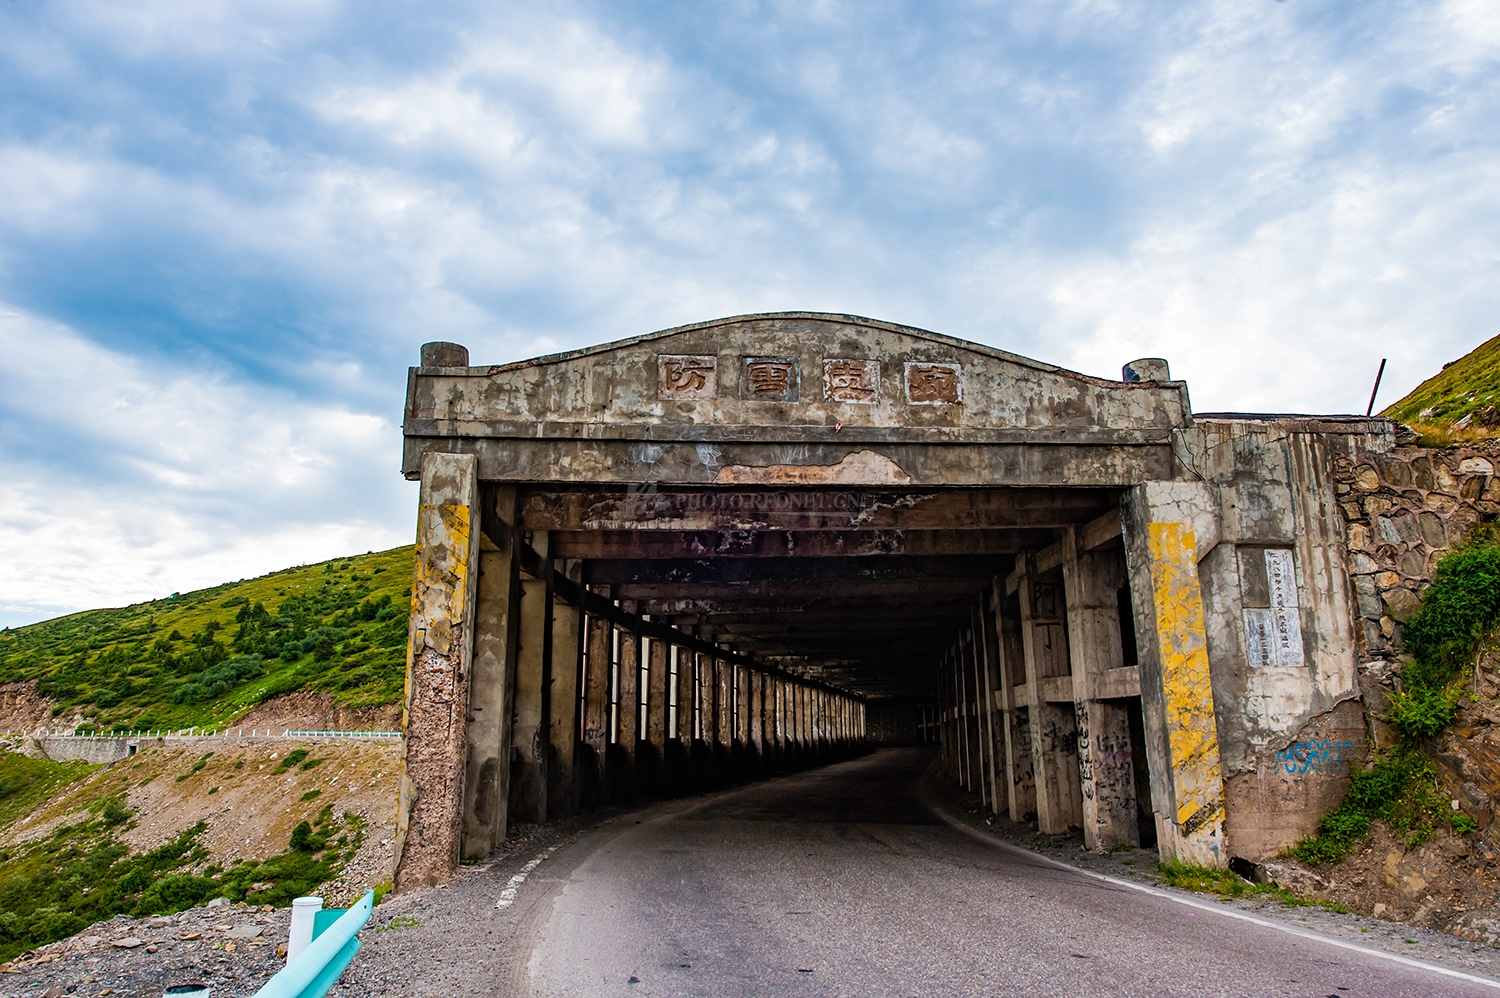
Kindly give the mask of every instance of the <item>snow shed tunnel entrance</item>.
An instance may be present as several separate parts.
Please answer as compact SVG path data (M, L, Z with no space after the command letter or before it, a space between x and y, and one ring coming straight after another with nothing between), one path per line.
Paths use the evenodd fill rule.
M488 855L512 821L538 822L602 801L685 792L842 757L872 743L937 741L949 771L997 811L1055 833L1081 827L1090 848L1155 842L1164 855L1213 864L1226 863L1226 804L1196 535L1219 508L1173 452L1194 426L1185 389L1158 359L1132 362L1120 382L1092 378L935 333L847 316L789 313L719 320L525 362L476 368L461 345L428 343L408 383L404 472L421 483L405 724L407 749L396 853L398 886L442 881L462 858Z

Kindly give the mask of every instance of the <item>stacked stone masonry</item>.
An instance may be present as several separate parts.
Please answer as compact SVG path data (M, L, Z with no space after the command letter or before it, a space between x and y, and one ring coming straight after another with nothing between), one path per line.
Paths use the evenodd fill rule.
M1487 442L1445 449L1405 445L1380 454L1362 453L1342 454L1335 457L1335 487L1347 526L1350 578L1356 596L1358 656L1362 691L1376 746L1390 745L1392 734L1380 720L1399 667L1402 625L1417 612L1421 595L1432 580L1440 558L1482 524L1500 517L1500 483L1494 472L1500 465L1500 444Z

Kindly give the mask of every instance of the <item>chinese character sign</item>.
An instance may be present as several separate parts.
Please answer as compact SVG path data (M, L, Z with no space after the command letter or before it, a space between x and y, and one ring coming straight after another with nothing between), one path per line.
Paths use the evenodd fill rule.
M962 385L961 368L959 364L910 362L905 365L907 402L913 405L952 405L962 403Z
M659 397L663 399L711 399L717 396L716 356L658 355Z
M837 402L861 404L872 404L877 402L880 366L878 361L849 359L824 359L824 400Z
M799 401L799 368L795 358L744 358L742 362L741 385L741 397L752 400L782 402Z

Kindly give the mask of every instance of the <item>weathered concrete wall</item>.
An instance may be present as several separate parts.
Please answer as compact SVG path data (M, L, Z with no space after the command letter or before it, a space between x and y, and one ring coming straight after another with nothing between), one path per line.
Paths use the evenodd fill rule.
M788 313L720 320L515 364L481 367L435 365L412 370L406 417L406 474L416 476L421 453L434 446L477 454L484 480L671 482L728 485L890 486L1012 483L1119 484L1171 476L1170 433L1187 422L1186 392L1179 381L1113 383L928 331L848 316Z
M1313 832L1319 817L1338 803L1347 787L1351 763L1368 755L1366 739L1357 736L1356 710L1339 706L1359 699L1352 593L1347 576L1348 555L1333 470L1335 456L1351 447L1380 448L1390 444L1391 427L1382 421L1282 418L1200 419L1192 430L1178 434L1181 465L1203 480L1204 499L1194 524L1227 824L1229 852L1253 860L1265 859Z
M34 740L38 747L47 758L57 762L75 760L95 764L105 764L117 762L127 758L137 750L141 742L136 739L100 737L39 737Z

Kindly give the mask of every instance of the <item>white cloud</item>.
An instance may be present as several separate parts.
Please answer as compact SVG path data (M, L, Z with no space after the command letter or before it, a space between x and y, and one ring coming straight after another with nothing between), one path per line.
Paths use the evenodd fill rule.
M735 312L798 308L860 313L928 326L1106 376L1134 356L1167 355L1201 409L1346 410L1362 406L1378 357L1388 356L1387 401L1497 330L1500 300L1500 99L1496 5L1473 0L1344 8L1222 0L1154 10L1102 0L962 5L957 11L878 3L744 3L656 21L638 9L530 4L411 15L331 4L154 2L116 10L94 0L71 0L36 12L0 11L0 82L17 111L0 129L0 298L17 303L3 326L17 353L0 362L4 479L0 574L33 580L0 599L74 608L204 584L298 560L405 540L409 511L394 473L402 369L424 339L464 341L478 362L497 362ZM77 540L57 502L91 508L97 538Z
M334 406L309 404L280 391L233 384L213 372L150 367L89 343L64 326L9 309L0 309L0 377L5 399L0 414L12 438L0 484L0 621L28 620L56 609L120 604L270 571L287 565L402 543L408 536L391 525L407 491L398 476L399 433L383 419ZM370 481L370 468L383 466L385 484Z

